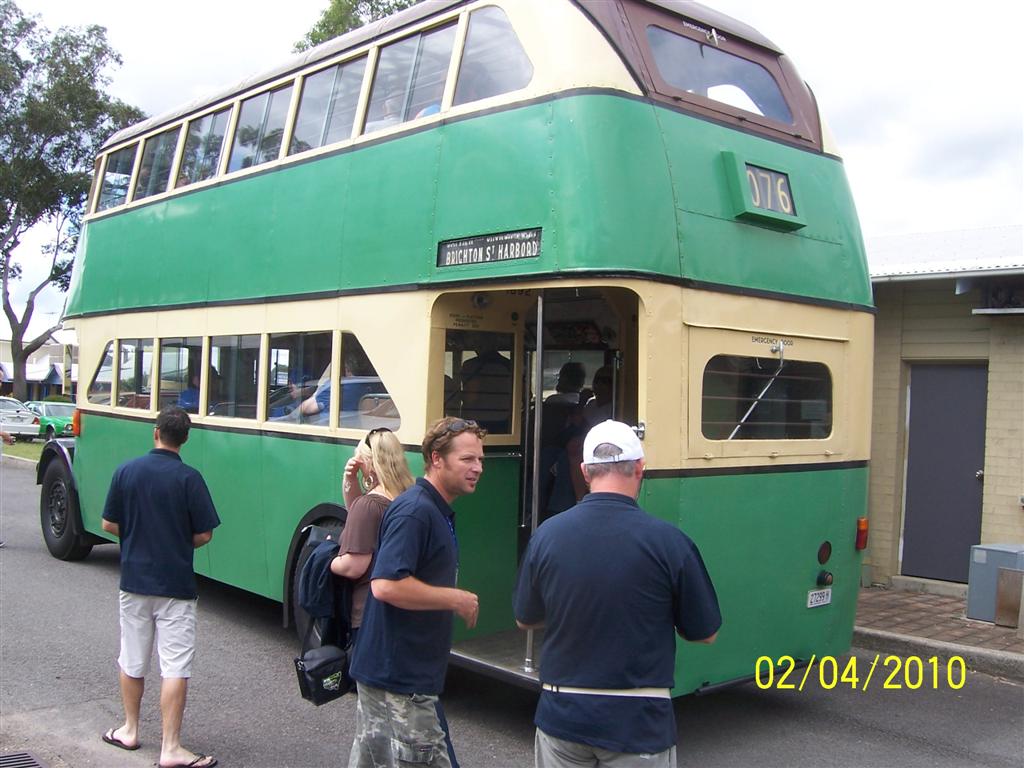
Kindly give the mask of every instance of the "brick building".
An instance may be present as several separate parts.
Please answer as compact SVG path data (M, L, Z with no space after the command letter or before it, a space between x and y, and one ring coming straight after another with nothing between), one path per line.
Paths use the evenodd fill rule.
M1024 544L1024 252L1020 225L968 231L892 236L867 242L876 308L870 502L871 537L863 574L865 582L884 583L921 579L956 584L966 583L972 544Z

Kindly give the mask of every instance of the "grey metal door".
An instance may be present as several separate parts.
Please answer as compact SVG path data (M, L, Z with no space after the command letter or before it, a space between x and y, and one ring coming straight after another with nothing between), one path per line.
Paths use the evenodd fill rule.
M987 389L987 367L977 365L921 365L911 366L909 440L902 566L903 575L967 583L971 547L980 542Z

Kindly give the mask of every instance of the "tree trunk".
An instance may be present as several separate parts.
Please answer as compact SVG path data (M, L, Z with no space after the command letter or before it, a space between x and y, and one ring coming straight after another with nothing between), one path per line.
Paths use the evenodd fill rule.
M28 384L26 379L27 367L27 355L22 354L18 355L13 354L13 344L12 342L13 372L13 389L12 396L16 399L23 402L28 399Z

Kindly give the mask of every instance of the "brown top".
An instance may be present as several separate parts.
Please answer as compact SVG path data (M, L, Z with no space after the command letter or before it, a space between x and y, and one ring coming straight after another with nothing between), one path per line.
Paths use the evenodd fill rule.
M347 520L339 541L339 556L347 553L358 554L374 554L378 543L380 522L391 501L386 497L378 494L365 494L353 502L348 510ZM368 596L372 562L370 568L355 582L352 593L351 624L352 628L357 628L361 625L365 604Z

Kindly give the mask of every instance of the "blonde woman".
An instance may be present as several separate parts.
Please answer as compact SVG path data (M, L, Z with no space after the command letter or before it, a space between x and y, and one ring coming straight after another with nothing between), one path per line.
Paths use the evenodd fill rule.
M340 539L338 556L331 562L331 572L354 581L352 596L351 625L353 632L360 627L369 590L371 560L378 544L378 532L383 515L393 499L415 483L408 467L401 444L388 428L372 429L357 446L353 456L346 464L343 475L342 487L343 497L348 513L346 523Z

